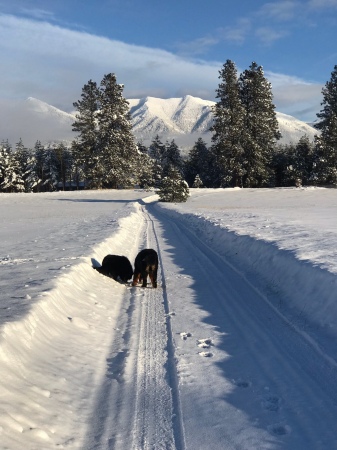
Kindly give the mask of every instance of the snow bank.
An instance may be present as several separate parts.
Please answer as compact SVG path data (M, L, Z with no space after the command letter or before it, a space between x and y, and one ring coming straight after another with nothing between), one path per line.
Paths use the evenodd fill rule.
M32 305L30 312L21 320L5 324L2 330L0 352L1 378L0 393L1 400L0 411L0 420L1 448L21 449L46 448L83 448L82 440L91 404L95 396L95 388L100 385L106 371L106 356L109 351L114 331L117 327L115 321L122 306L126 287L93 271L91 257L82 257L80 263L74 266L65 274L57 278L54 288L40 295L41 299ZM132 211L129 216L118 221L118 229L94 250L92 256L100 262L107 253L125 254L125 248L130 248L130 235L137 235L143 219L138 204L133 204ZM81 416L75 413L81 410Z
M337 284L337 279L336 275L309 260L300 260L295 250L287 249L281 249L277 242L271 242L234 231L229 231L225 224L211 217L183 212L184 206L170 205L158 203L156 206L176 220L182 221L188 230L205 243L218 254L224 258L224 262L232 267L263 295L264 299L286 319L290 326L295 326L311 343L316 342L317 351L323 352L320 348L324 346L324 354L329 360L333 357L337 366L335 341L337 336L337 304L336 300Z

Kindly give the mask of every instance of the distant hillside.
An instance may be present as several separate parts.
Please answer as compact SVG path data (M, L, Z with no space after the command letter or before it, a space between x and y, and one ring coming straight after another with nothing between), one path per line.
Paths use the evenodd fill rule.
M208 131L213 121L213 116L211 108L215 103L188 95L182 98L159 99L151 97L129 100L134 134L137 140L148 146L157 134L163 142L174 139L180 148L185 149L191 148L200 136L208 143L211 143L211 133ZM31 97L26 100L9 105L5 111L1 111L0 120L0 140L8 139L13 146L22 138L24 145L32 148L39 139L43 144L61 142L69 143L76 137L76 133L72 132L72 125L75 119L75 115L64 112L40 100ZM281 143L297 142L305 133L311 140L317 132L313 127L286 114L276 113L282 135Z
M6 106L5 111L0 111L0 140L4 140L8 139L9 143L14 147L21 137L25 147L33 147L38 139L44 144L55 142L63 142L67 143L74 139L75 133L72 132L72 124L74 120L74 116L37 99L31 97L23 101L12 102Z

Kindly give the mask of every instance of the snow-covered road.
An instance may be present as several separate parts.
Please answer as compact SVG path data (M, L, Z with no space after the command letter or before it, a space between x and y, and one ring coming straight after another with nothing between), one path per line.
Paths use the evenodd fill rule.
M83 222L64 220L63 239L58 226L50 243L47 238L36 255L30 254L25 263L20 257L0 255L6 276L4 284L6 297L0 301L6 314L10 314L11 284L15 294L14 317L8 321L3 318L0 358L2 372L0 418L0 450L44 450L60 448L95 450L280 449L298 450L337 449L336 421L337 415L337 354L334 342L336 310L331 304L330 293L336 285L332 254L328 254L329 271L294 256L294 248L278 249L270 239L257 240L241 233L233 233L227 209L223 215L227 227L219 226L219 207L213 216L204 206L197 207L197 196L210 208L216 204L211 194L203 190L184 205L162 205L140 193L129 194L128 202L106 203L109 193L86 199L86 207L91 203L98 207L99 221L80 207L70 218L83 214ZM150 246L158 251L160 266L157 289L125 286L92 271L91 264L94 259L100 262L106 253L126 254L132 262L139 250ZM55 247L56 237L71 264L59 268L53 284L48 284L47 274L57 264ZM305 279L312 304L319 298L327 317L310 305L302 308L301 282ZM21 266L27 267L27 275L38 272L43 282L25 283ZM295 226L283 211L274 217L283 217L284 243L288 228ZM27 254L36 237L31 229L30 241L19 240ZM257 207L252 225L256 227L266 219ZM79 208L78 193L63 201ZM44 251L45 262L39 272L36 262ZM336 238L330 226L323 239ZM26 306L24 312L18 314L19 297ZM276 190L269 195L283 199L284 193ZM84 236L93 252L84 252ZM298 234L303 238L304 224L298 223ZM9 270L18 270L18 278L10 278ZM329 285L314 291L318 281ZM278 224L275 236L283 228Z

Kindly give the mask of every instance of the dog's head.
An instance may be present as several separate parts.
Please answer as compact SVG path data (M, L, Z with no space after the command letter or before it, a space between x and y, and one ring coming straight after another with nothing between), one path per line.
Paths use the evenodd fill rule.
M133 273L134 273L131 266L130 265L130 269L127 272L122 275L124 276L121 276L121 280L126 283L127 281L133 277Z

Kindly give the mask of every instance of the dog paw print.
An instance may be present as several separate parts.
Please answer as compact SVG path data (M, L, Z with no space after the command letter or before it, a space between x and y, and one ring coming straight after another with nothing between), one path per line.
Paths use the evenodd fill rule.
M199 355L203 357L212 357L213 355L213 353L208 351L201 351L203 352L199 352Z
M264 408L265 409L269 411L278 411L280 406L280 398L276 396L269 396L262 400L262 405Z
M204 339L199 339L197 340L197 344L199 348L210 348L213 344L212 340L210 338L206 338Z
M192 334L188 332L181 332L180 335L181 339L186 340L187 338L192 336Z
M291 430L289 426L285 424L279 423L278 424L274 424L268 427L269 431L275 435L277 436L281 436L289 434Z

